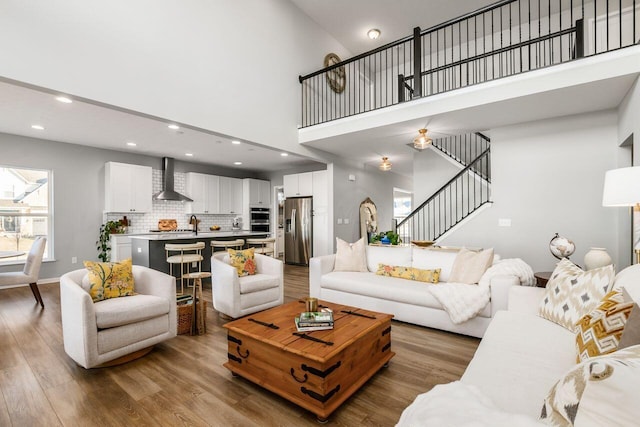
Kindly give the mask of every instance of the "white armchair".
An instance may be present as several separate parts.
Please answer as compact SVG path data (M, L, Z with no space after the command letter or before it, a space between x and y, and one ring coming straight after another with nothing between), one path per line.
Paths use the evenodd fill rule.
M255 258L257 274L248 276L238 277L237 270L228 263L228 254L224 252L218 252L213 255L211 259L212 285L212 297L215 310L232 318L237 318L283 304L283 262L265 255L255 254Z
M175 278L164 273L141 266L133 266L134 283L136 295L105 300L94 303L90 295L86 269L77 270L64 274L60 280L61 309L64 347L66 353L76 362L87 369L101 365L106 366L125 362L142 356L150 351L153 345L176 336L177 327Z

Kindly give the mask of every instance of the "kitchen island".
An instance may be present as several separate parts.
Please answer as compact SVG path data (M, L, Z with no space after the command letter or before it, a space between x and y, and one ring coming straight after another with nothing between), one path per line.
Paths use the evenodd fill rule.
M212 255L212 249L210 245L210 240L228 240L269 237L269 233L261 232L254 232L246 230L240 230L236 231L223 231L201 232L162 232L149 234L131 235L131 247L133 264L148 267L168 274L170 271L169 265L166 261L166 253L164 247L166 243L179 244L205 242L205 247L203 253L202 271L211 271L211 265L210 259Z

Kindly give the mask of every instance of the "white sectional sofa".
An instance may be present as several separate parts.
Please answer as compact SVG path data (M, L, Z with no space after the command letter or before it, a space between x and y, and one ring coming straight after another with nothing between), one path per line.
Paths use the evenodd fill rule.
M510 288L508 311L499 311L491 322L473 358L459 382L438 386L429 392L420 395L402 414L398 426L489 426L494 427L511 426L548 425L539 419L544 400L556 382L577 365L576 334L537 315L540 302L545 292L544 288L518 286ZM582 406L583 415L576 419L576 426L639 425L640 419L628 422L613 421L611 412L594 407L587 410ZM636 303L640 302L640 265L635 265L620 272L614 280L614 288L624 288ZM631 408L623 403L626 398L614 393L603 398L611 400L602 404L610 408L620 402L617 419L637 416L638 407ZM636 390L621 391L632 399ZM449 410L451 406L456 408L455 414ZM636 377L640 379L640 365Z
M424 283L399 278L376 275L378 264L411 267L423 269L441 269L440 281L447 282L458 251L421 248L410 246L367 246L366 251L368 272L334 271L335 255L315 257L310 260L310 296L324 300L392 314L396 320L477 337L482 337L494 315L500 310L506 310L509 287L521 284L517 276L506 275L493 277L490 283L490 302L479 315L461 324L454 324L439 302L429 291Z

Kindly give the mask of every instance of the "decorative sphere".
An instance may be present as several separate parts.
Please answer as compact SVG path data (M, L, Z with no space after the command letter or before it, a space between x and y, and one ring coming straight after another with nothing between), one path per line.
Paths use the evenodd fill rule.
M567 258L571 256L575 251L575 244L570 240L555 233L555 236L550 240L549 247L550 251L554 257L558 259Z

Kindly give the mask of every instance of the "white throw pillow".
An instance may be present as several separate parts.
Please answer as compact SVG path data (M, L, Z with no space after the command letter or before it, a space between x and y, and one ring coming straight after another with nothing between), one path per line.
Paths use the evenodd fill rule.
M488 268L493 264L494 252L493 248L487 249L480 252L471 251L463 247L458 253L453 264L451 274L448 281L451 282L469 284L477 284Z
M615 275L614 266L610 265L585 272L567 259L562 259L553 272L547 284L545 294L540 303L538 315L560 325L573 332L577 331L576 324L582 317L595 309L609 289Z
M347 271L364 272L368 271L367 268L365 246L365 242L364 237L354 243L349 243L339 238L336 238L336 254L335 258L334 271Z
M640 417L640 406L638 402L637 392L640 388L640 344L603 356L589 359L577 365L569 371L553 386L544 402L540 418L552 426L636 426Z

